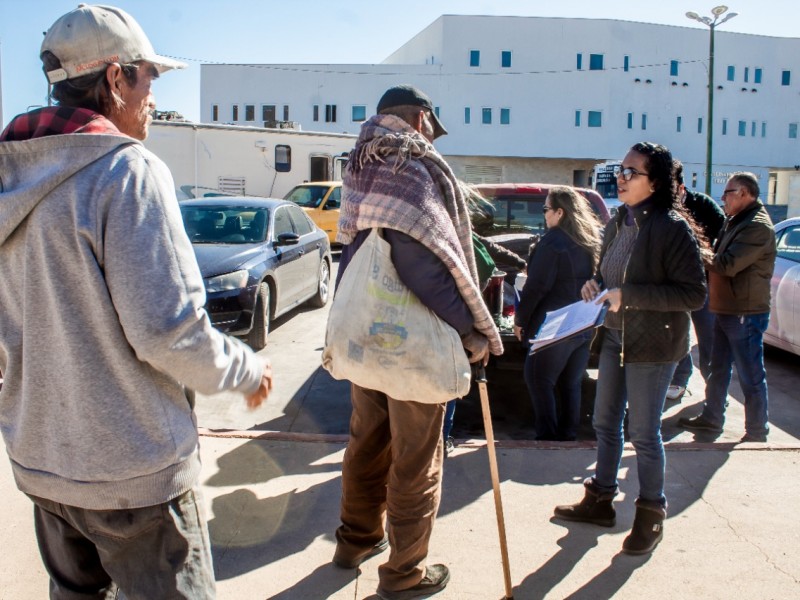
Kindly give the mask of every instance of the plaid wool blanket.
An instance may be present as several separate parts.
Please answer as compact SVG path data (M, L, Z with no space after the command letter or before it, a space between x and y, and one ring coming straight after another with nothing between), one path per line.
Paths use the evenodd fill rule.
M459 292L473 315L475 329L488 337L490 350L495 355L502 354L503 348L496 326L482 298L478 285L468 209L462 190L450 167L429 142L400 118L392 115L376 115L363 124L356 146L351 152L343 179L343 196L337 241L344 244L352 243L358 231L375 228L388 228L403 232L424 245L444 263L454 278Z

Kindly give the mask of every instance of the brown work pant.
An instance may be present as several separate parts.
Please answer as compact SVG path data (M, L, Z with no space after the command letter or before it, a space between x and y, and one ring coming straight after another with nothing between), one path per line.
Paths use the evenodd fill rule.
M336 533L339 552L356 556L380 541L384 535L384 511L387 515L388 533L391 551L387 562L379 567L380 585L389 592L414 587L425 575L425 563L434 522L440 501L443 456L442 433L445 404L429 404L394 400L383 393L351 385L352 414L350 424L350 437L343 461L342 480L341 524Z

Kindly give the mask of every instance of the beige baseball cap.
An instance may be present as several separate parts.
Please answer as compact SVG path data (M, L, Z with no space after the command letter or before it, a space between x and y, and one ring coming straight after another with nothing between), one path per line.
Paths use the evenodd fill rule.
M157 54L148 38L134 18L121 9L110 6L79 4L78 8L60 17L47 31L40 52L49 51L60 60L62 67L45 73L51 84L104 70L108 64L115 63L125 64L140 61L146 61L154 64L160 73L173 69L181 69L187 67L185 63Z

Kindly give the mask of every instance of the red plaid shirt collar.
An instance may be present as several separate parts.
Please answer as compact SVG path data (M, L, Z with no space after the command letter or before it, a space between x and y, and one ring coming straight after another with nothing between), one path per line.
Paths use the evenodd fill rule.
M15 117L0 135L0 142L7 141L20 141L53 135L81 133L123 135L112 122L102 115L89 109L55 106L38 109Z

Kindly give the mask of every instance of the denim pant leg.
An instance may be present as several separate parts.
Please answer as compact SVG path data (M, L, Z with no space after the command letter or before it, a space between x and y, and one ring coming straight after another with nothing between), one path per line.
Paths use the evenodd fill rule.
M671 384L682 387L687 387L690 378L693 371L693 366L691 352L690 352L681 359L677 364Z
M706 420L720 427L724 426L725 414L725 409L727 405L727 394L732 375L733 353L726 329L722 326L722 322L727 320L728 315L715 315L715 322L713 338L710 375L706 382L705 399L702 415ZM736 321L738 317L730 317Z
M636 452L637 468L639 483L639 498L651 502L656 502L666 507L666 499L664 495L665 456L661 432L661 419L667 390L674 373L676 363L631 363L625 365L625 377L628 400L629 428L630 438Z
M763 357L763 334L767 327L769 319L769 313L739 316L733 315L717 315L718 329L723 331L728 343L730 355L735 363L745 401L745 431L752 434L768 433L768 392ZM727 398L728 386L724 391ZM732 369L728 367L727 373L731 373Z
M600 351L597 386L594 409L593 424L597 439L597 461L594 483L602 491L615 492L618 486L617 475L623 451L624 442L623 433L623 424L626 402L625 372L620 363L621 341L621 330L605 329L605 333Z
M102 584L101 569L118 588L116 599L147 600L158 598L209 600L215 598L215 583L208 532L201 510L199 491L191 490L163 504L140 508L112 510L92 510L69 506L34 497L37 536L40 546L48 550L41 553L51 577L51 598L58 600L74 600L78 598L105 598L97 588L98 582ZM87 586L83 564L78 562L84 557L89 557L92 577ZM81 579L75 579L65 567L72 561L77 561L73 567L81 573ZM87 594L77 593L84 589L91 592Z
M692 312L691 317L694 327L697 340L698 350L698 367L704 380L708 380L711 368L711 361L715 323L715 315L710 312L708 305L708 296L702 308Z
M453 427L454 423L454 416L456 408L456 404L457 400L454 399L447 402L446 407L443 426L443 438L445 441L449 437Z
M558 422L558 437L562 440L576 440L580 419L580 413L583 377L588 363L591 339L591 333L587 336L576 336L576 346L571 353L561 373L558 384L561 401L561 409Z
M558 436L558 414L556 397L555 393L558 380L568 360L576 346L576 339L569 339L527 356L524 367L524 376L534 408L536 440L555 440Z

